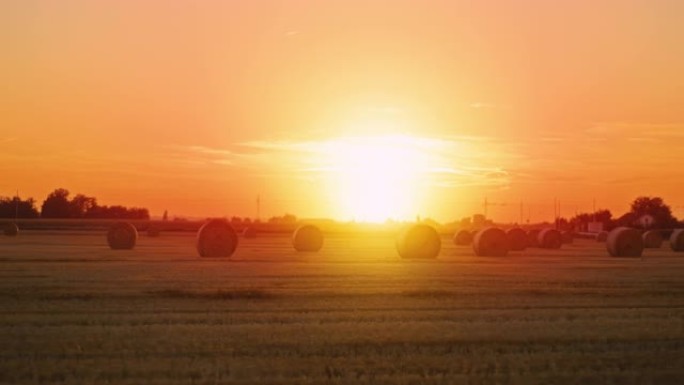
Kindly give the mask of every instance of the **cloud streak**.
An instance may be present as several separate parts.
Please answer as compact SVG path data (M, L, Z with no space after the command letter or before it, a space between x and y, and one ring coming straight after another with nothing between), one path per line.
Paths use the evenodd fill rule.
M229 148L215 148L197 145L187 146L167 146L179 155L189 161L249 169L257 174L268 175L275 173L293 178L358 171L364 173L366 168L380 165L386 169L394 169L393 165L385 164L393 158L400 159L404 158L417 159L416 164L408 164L427 184L440 187L475 186L502 186L510 183L511 175L504 167L503 162L482 162L488 152L491 158L514 157L499 149L492 149L492 139L480 137L426 137L403 135L386 135L382 136L360 136L338 137L315 140L249 141L235 144ZM395 167L407 167L404 162Z

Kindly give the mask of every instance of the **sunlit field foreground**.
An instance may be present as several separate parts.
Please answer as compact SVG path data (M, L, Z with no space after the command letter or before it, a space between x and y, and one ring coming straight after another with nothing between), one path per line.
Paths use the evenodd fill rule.
M251 384L271 383L424 384L474 383L567 384L607 383L620 384L680 384L684 376L684 259L667 248L646 251L641 259L608 258L603 244L581 239L556 251L534 249L500 258L475 257L471 247L457 247L445 236L439 259L424 261L400 260L391 235L328 236L321 253L295 253L287 236L270 235L242 241L231 260L197 258L192 235L164 233L160 238L141 237L134 251L111 251L100 232L24 232L16 238L0 238L0 383Z

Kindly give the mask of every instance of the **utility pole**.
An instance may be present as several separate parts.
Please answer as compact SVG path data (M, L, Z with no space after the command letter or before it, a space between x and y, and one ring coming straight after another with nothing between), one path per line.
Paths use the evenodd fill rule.
M18 217L19 199L19 195L18 188L16 192L15 205L15 221L14 219L15 224L16 224Z
M489 198L485 197L483 207L484 205L484 214L486 220L488 217L488 199Z
M256 220L259 221L260 221L261 202L260 195L261 194L258 194L256 200Z

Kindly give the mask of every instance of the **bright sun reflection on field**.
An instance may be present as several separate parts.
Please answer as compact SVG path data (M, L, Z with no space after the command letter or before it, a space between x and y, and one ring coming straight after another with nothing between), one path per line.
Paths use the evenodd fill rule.
M416 143L419 139L408 136L388 136L341 138L326 143L325 154L331 179L331 194L337 210L343 217L359 221L380 222L390 219L410 219L418 213L418 202L421 197L420 179L429 166L429 155Z

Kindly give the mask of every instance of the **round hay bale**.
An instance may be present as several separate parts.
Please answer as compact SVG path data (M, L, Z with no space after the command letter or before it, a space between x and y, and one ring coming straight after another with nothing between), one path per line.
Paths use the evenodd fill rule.
M473 236L471 232L466 230L460 230L454 235L453 240L456 246L466 246L471 244L473 239Z
M237 248L238 242L238 236L234 229L226 220L220 219L213 219L204 224L199 230L197 234L196 246L198 252L201 257L214 258L227 258L231 256Z
M161 229L157 226L151 225L153 226L149 226L147 230L147 236L153 238L159 237L161 234Z
M478 232L473 242L473 249L478 256L507 256L510 247L506 233L501 229L494 227L489 227Z
M657 249L661 247L664 240L662 235L660 231L654 230L649 230L642 234L644 244L644 248Z
M107 240L109 247L113 250L129 250L135 247L138 237L137 229L131 223L125 222L116 222L110 226L107 235Z
M539 229L531 229L527 231L527 247L539 247L539 243L538 238L539 240L539 233L542 231Z
M609 234L607 231L603 231L596 234L596 238L595 238L597 242L606 242L608 238Z
M440 251L441 247L441 239L437 231L431 226L424 224L416 224L410 226L400 233L396 240L396 247L399 254L402 258L409 259L431 259L436 258Z
M249 239L256 238L257 234L257 229L251 226L249 226L244 228L242 234L244 238Z
M506 233L507 239L508 237L509 249L512 251L521 251L526 249L527 245L527 233L523 229L519 228L511 228Z
M538 241L539 247L546 249L557 249L561 248L562 244L562 235L559 230L549 228L541 231L538 235Z
M571 244L574 242L574 238L575 236L573 232L569 231L563 231L561 234L563 244Z
M684 252L684 229L675 229L672 233L670 239L670 245L672 250L676 252Z
M641 233L635 229L624 227L620 227L611 231L608 235L606 242L607 249L610 255L614 257L641 257L644 247L643 239Z
M324 236L321 230L316 226L308 224L309 225L303 225L295 230L292 240L294 249L299 252L317 252L322 248L324 241Z
M19 230L18 226L14 223L7 223L2 226L3 231L3 234L8 237L14 237L18 236Z

